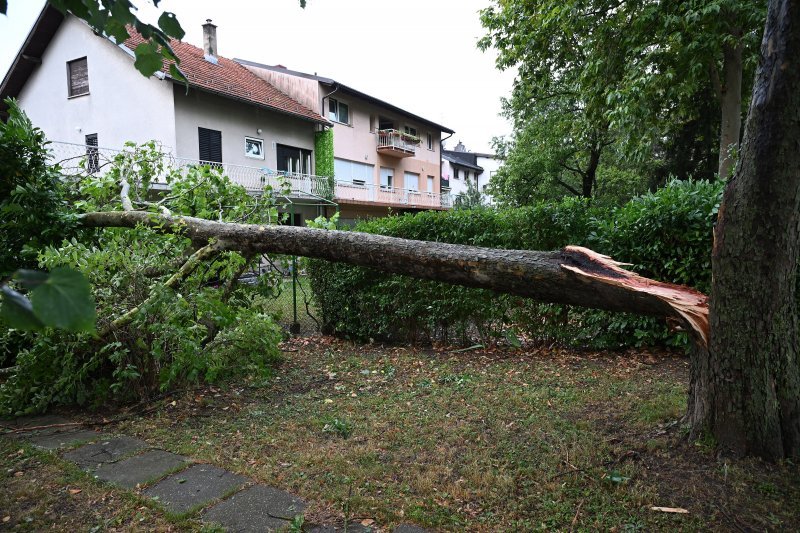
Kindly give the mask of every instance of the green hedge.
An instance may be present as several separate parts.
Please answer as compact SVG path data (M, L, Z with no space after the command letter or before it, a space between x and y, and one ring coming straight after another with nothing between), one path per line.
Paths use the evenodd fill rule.
M722 184L702 182L674 182L656 193L641 196L616 209L595 208L580 200L573 199L510 210L481 209L409 214L361 222L353 230L412 239L512 249L551 250L571 244L586 246L633 265L633 269L647 276L666 281L690 285L706 291L710 281L710 256L713 220L721 197ZM651 318L543 304L493 292L387 274L375 270L314 260L307 265L314 295L327 329L343 336L399 342L487 342L494 338L504 338L514 343L519 336L543 342L557 341L600 348L647 344L683 344L686 339L669 333L665 325Z

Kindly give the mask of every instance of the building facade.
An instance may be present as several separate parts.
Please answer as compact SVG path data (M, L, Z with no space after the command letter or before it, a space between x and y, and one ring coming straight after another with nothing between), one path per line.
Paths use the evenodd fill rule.
M189 84L171 79L168 63L151 78L143 78L133 66L135 47L144 41L134 30L124 44L96 34L83 21L46 6L0 86L0 97L14 96L31 119L53 143L53 149L75 157L73 152L121 149L126 142L158 141L165 151L184 163L209 162L222 166L231 178L257 193L272 176L290 176L293 194L313 196L327 179L316 177L315 134L333 128L335 185L333 195L345 220L408 210L449 208L449 197L441 194L440 151L442 133L450 130L330 80L248 62L231 60L217 54L216 27L209 20L204 26L204 48L177 41L171 42Z

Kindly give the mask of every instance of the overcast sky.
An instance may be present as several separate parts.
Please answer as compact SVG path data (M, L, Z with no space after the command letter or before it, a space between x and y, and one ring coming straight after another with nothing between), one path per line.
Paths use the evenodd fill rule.
M488 5L490 0L309 0L305 10L299 8L299 0L162 0L157 11L147 0L133 0L143 19L153 22L161 9L174 12L187 33L184 41L202 46L202 25L208 17L217 25L219 54L231 58L241 58L268 64L281 64L291 69L326 76L455 130L455 134L446 145L451 149L459 139L472 151L489 151L492 136L509 134L511 129L507 121L499 116L500 98L510 93L514 74L494 69L494 52L483 53L477 49L476 42L483 34L477 12ZM44 0L9 0L8 17L0 16L0 72L5 73L43 5Z

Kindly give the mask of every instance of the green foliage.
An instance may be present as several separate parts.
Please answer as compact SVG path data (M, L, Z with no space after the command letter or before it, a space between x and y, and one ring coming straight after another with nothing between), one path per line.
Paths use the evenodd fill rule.
M94 332L96 313L88 282L82 274L70 268L57 268L49 273L26 270L19 270L14 277L17 283L30 291L30 299L5 285L0 286L3 297L0 309L0 318L9 327L22 330L37 331L47 326L77 332Z
M10 113L7 122L0 121L0 213L0 278L6 277L19 268L32 268L36 266L36 252L41 247L61 240L75 229L75 216L69 212L64 185L61 181L58 170L47 165L48 152L43 132L34 126L14 100L8 98L5 102Z
M73 0L48 0L51 5L64 13L69 13L85 21L98 33L112 37L120 44L130 37L128 27L132 27L146 40L134 50L135 58L134 66L141 74L147 77L160 70L165 61L171 62L170 73L174 79L186 82L186 78L179 70L180 61L169 44L170 37L180 41L186 35L174 14L170 12L162 12L156 26L141 21L135 13L137 7L129 0L103 0L99 1ZM154 4L158 6L159 0L154 0ZM5 13L5 9L0 9L0 13Z
M748 95L767 1L731 0L656 2L619 2L615 0L496 0L480 14L486 34L479 42L480 49L495 48L498 69L516 69L518 75L511 95L504 103L504 114L514 122L513 138L499 141L507 163L500 169L494 194L502 203L514 206L566 195L593 195L608 175L598 171L598 165L650 177L650 187L662 186L669 174L684 179L713 178L718 157L721 75L727 68L740 69L744 83L742 94ZM743 65L725 62L725 50L742 49ZM734 111L729 120L739 120Z
M334 139L333 141L334 130L331 128L315 133L315 171L317 176L329 177L330 193L323 196L333 199L334 179Z
M89 281L97 308L98 338L47 329L35 335L6 327L0 330L0 346L6 354L15 349L16 370L0 388L0 412L18 414L39 411L54 403L92 405L146 398L156 392L200 382L216 382L236 376L262 380L279 358L280 329L265 311L272 278L263 276L258 287L236 286L235 279L254 266L255 257L246 257L234 252L221 253L192 272L175 291L163 285L197 248L183 235L163 234L151 228L137 227L132 229L108 228L77 235L39 250L38 266L52 271L50 277L31 291L34 311L39 303L41 290L56 292L56 296L71 296L57 289L56 281L67 279L74 284L78 271ZM177 172L165 167L156 146L150 143L141 146L129 145L100 173L85 176L77 182L75 207L81 210L120 209L119 180L129 181L131 203L140 209L163 210L218 220L266 223L278 221L278 213L269 198L271 191L256 199L216 170L204 166ZM150 187L156 176L166 177L171 187L168 195L159 194ZM132 309L138 309L129 323L114 327L114 321Z
M453 202L453 209L472 209L479 208L484 206L484 199L476 184L471 180L467 180L467 191L456 196Z
M603 348L651 344L684 345L685 337L671 333L665 323L651 318L533 302L487 291L381 273L375 270L312 260L307 268L318 307L327 329L355 338L424 342L435 341L472 343L476 338L483 343L500 340L513 344L521 337L544 342L557 342ZM553 250L571 244L585 246L634 265L630 268L661 281L686 284L706 291L709 287L712 226L721 196L721 183L675 181L658 192L635 198L620 208L593 207L580 199L567 199L523 208L498 210L483 209L430 212L374 220L356 225L355 230L404 238L512 249Z

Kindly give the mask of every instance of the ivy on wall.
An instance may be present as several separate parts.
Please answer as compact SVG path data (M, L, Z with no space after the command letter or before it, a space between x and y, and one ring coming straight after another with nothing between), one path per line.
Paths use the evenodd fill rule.
M329 178L330 191L332 196L334 184L334 154L333 129L327 129L315 133L315 170L317 175Z

